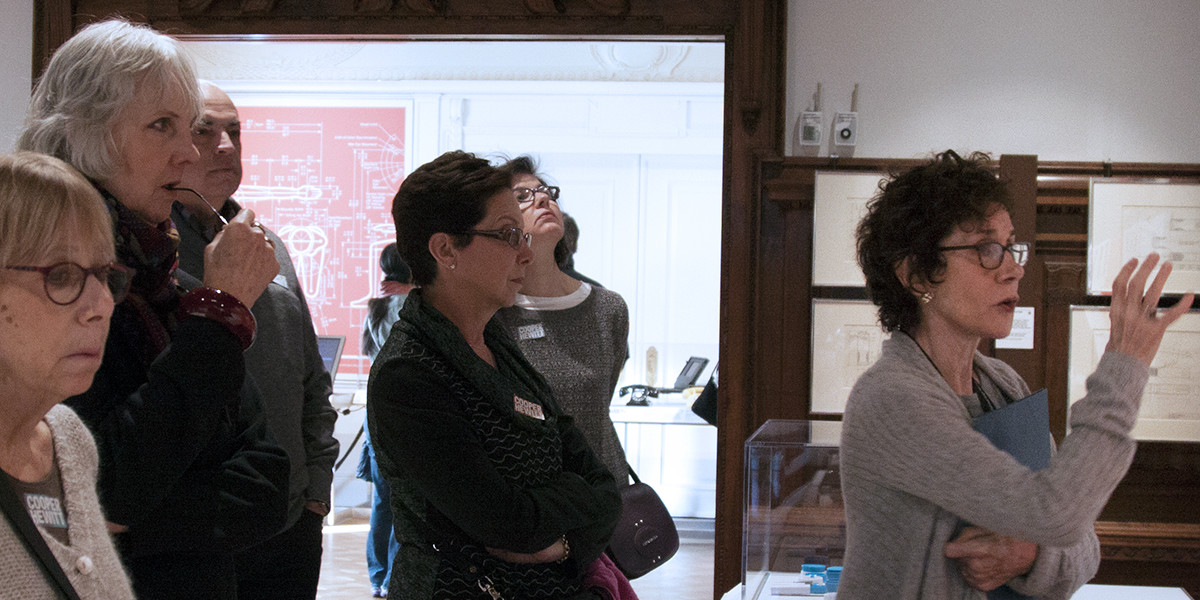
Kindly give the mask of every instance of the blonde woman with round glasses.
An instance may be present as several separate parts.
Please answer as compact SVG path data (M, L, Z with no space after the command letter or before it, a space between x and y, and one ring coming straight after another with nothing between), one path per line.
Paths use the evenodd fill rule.
M63 162L45 155L23 152L0 158L0 375L0 475L16 493L75 591L84 599L133 598L130 585L110 537L96 492L98 458L95 444L79 417L61 402L88 389L103 357L112 309L128 289L131 272L116 264L111 225L99 195L87 180ZM17 598L58 598L58 592L7 519L0 523L0 573L4 574L5 596Z
M1130 436L1148 371L1165 329L1192 305L1191 293L1161 315L1154 314L1171 265L1167 262L1146 288L1159 257L1151 254L1139 268L1133 259L1116 276L1111 309L1112 337L1096 371L1087 380L1087 395L1070 408L1069 433L1043 470L1033 472L972 428L975 418L1031 395L1026 382L1009 366L976 350L983 339L1005 338L1011 330L1029 245L1016 240L1006 183L996 177L985 154L962 157L949 150L885 183L870 204L857 232L858 258L883 328L891 333L877 361L853 387L843 419L841 479L846 511L847 546L838 596L843 600L886 598L983 598L996 587L1043 599L1067 599L1095 574L1101 556L1092 525L1132 460L1136 443Z

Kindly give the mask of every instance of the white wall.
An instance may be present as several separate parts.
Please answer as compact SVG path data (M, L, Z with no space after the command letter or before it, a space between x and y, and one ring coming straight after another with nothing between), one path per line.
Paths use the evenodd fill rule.
M4 18L0 20L0 55L7 58L0 62L0 152L6 153L12 150L22 127L31 88L33 0L3 0Z
M834 110L849 110L853 84L859 83L859 140L853 156L906 158L945 148L1037 154L1042 160L1200 162L1200 3L1195 0L995 0L987 3L920 0L788 0L787 145L789 154L799 154L792 133L798 114L808 106L818 81L823 84L824 126L828 133ZM827 135L819 154L826 155L832 150Z

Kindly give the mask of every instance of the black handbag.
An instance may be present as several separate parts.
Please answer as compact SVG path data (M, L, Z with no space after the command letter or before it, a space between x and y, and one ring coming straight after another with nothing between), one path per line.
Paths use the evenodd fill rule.
M16 491L10 484L6 474L0 473L0 502L7 518L21 537L30 554L37 558L41 567L62 594L69 600L80 600L78 595L26 510L22 504Z
M673 557L679 548L679 536L674 522L667 509L655 491L647 484L641 482L631 467L629 472L635 483L620 490L622 502L622 511L616 528L607 548L607 553L623 574L630 580L643 576Z

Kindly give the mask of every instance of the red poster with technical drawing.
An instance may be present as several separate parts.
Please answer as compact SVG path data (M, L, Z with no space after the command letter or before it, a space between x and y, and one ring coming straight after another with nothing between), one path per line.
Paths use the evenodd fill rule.
M304 289L318 334L347 336L340 374L366 374L370 367L361 352L359 343L367 299L376 294L381 276L378 265L380 250L395 239L395 231L390 211L392 200L406 172L406 107L279 107L241 106L240 113L243 150L243 180L235 199L250 208L285 241Z

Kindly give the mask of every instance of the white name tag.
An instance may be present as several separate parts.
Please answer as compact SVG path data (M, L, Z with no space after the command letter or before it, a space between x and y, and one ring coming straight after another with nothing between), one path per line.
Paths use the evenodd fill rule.
M540 339L546 335L542 324L538 323L523 325L518 327L518 340Z
M519 413L527 416L541 420L545 420L544 412L541 406L535 403L525 400L514 394L514 410Z

